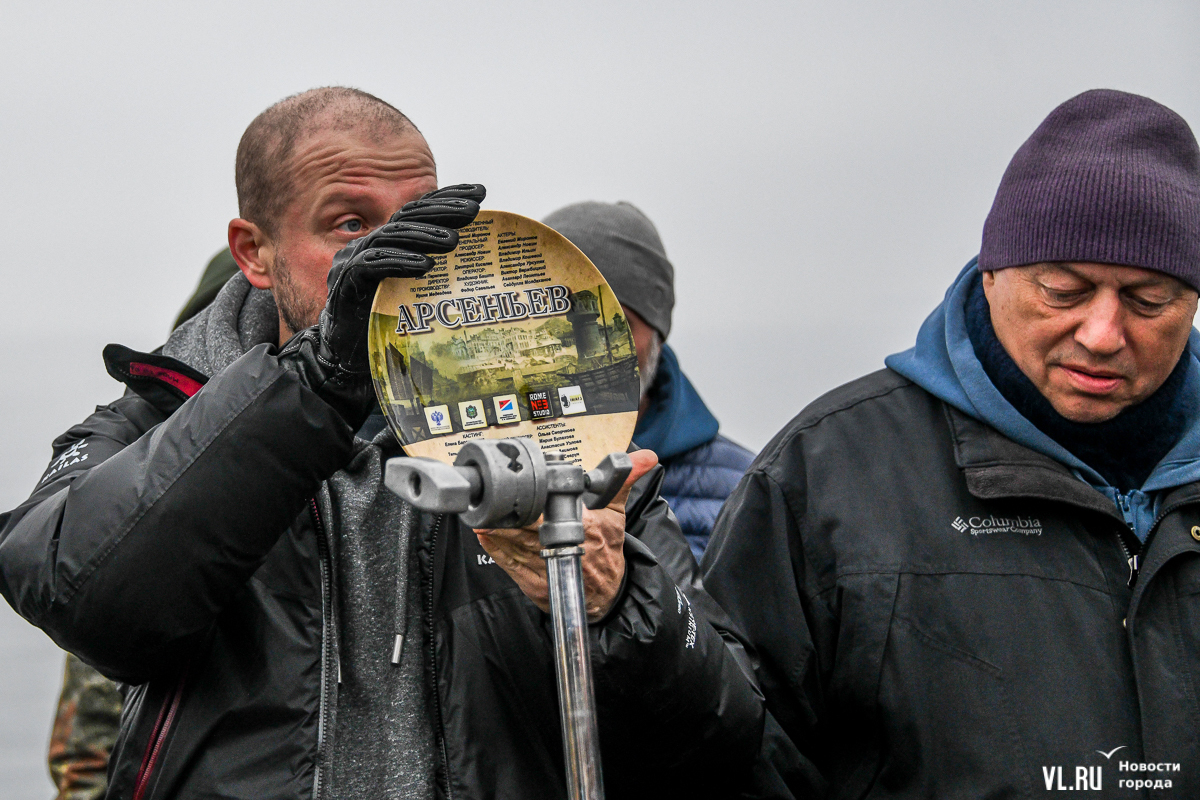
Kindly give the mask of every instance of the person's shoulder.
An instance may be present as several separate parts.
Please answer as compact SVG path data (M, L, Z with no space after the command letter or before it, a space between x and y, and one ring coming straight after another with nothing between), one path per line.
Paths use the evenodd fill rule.
M728 497L753 461L755 454L718 433L714 438L676 456L663 461L665 475L661 491L664 497L673 502L673 507L683 520L682 511L678 504L684 497L694 501L717 501L718 505Z
M664 466L709 466L736 469L744 473L754 459L755 453L718 433L711 439L665 461Z
M827 417L851 411L864 403L868 404L890 401L897 392L913 388L924 392L910 380L888 368L884 368L842 385L820 396L803 409L789 424L801 427L817 424Z
M828 443L826 437L854 439L896 431L910 422L924 423L941 402L910 380L891 370L885 368L840 386L817 398L797 414L766 446L755 461L756 468L782 460L812 436Z
M754 460L755 453L719 433L715 438L705 445L707 461L715 465L744 472Z

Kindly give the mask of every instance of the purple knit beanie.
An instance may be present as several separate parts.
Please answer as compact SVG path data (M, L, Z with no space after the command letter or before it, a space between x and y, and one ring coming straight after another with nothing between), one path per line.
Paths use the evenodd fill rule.
M1091 90L1057 106L1014 155L1002 179L984 227L978 266L982 272L1042 262L1092 262L1141 267L1169 274L1200 290L1200 149L1190 128L1178 114L1146 97L1111 90Z

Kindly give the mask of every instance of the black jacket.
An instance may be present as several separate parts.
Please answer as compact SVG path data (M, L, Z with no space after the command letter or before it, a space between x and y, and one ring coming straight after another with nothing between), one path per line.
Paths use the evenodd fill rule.
M1079 796L1139 797L1118 781L1162 781L1154 796L1200 798L1200 484L1185 486L1167 494L1131 585L1131 561L1139 546L1113 504L1055 461L1031 451L948 406L894 372L884 370L834 391L804 410L763 451L724 508L704 561L705 586L747 635L770 713L756 792L770 796L879 798L1030 797L1068 786Z
M353 434L328 405L279 365L272 347L256 347L211 380L166 357L109 349L109 366L132 390L56 440L52 465L28 502L0 517L0 591L19 613L106 674L131 685L119 740L110 762L110 797L139 797L320 798L327 779L338 679L338 618L329 551L338 533L319 511L324 479L349 458ZM615 610L591 631L606 782L612 797L652 795L668 784L718 790L720 784L687 768L700 761L727 778L751 761L762 719L761 700L716 629L702 622L720 616L695 581L696 567L651 474L639 484L628 504L625 587ZM474 534L452 517L420 515L418 544L430 655L426 662L439 755L438 796L461 798L564 798L565 790L548 620L497 566L489 566Z

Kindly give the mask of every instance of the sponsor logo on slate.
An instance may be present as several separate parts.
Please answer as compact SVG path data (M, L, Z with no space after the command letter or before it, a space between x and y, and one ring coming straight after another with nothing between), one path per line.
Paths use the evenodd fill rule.
M424 409L431 435L444 435L452 432L453 428L450 418L449 409L447 405L430 406Z
M515 423L520 421L520 415L516 395L511 395L493 396L493 400L495 408L497 424L506 424Z
M531 411L531 416L535 419L548 418L553 416L549 395L548 391L535 391L527 393L528 400Z
M464 430L468 430L486 427L487 423L484 411L484 407L481 400L477 400L461 401L459 405L460 420Z
M569 386L558 388L558 395L563 415L569 415L580 414L586 412L586 407L581 390L580 386Z
M1027 536L1041 536L1043 531L1041 523L1038 518L1020 515L1013 517L1006 517L994 515L972 516L968 518L957 516L950 524L952 528L961 533L968 533L973 536L1000 534L1015 534Z

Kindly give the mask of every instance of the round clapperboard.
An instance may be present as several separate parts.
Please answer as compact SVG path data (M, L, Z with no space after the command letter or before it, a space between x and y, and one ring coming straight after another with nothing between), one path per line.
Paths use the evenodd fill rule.
M471 440L525 437L536 440L544 451L560 451L566 459L591 470L607 453L627 450L636 421L639 393L637 359L630 326L610 287L590 260L561 234L534 220L511 213L483 210L472 225L462 230L456 251L437 258L434 268L420 279L386 279L377 290L370 320L369 341L372 373L377 396L391 428L407 453L452 463L460 448Z

